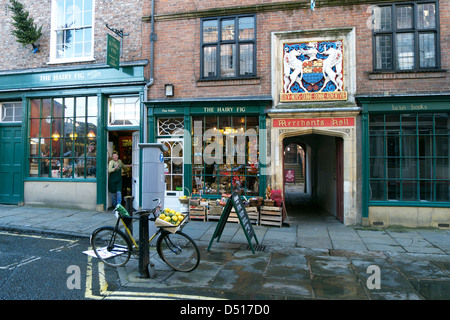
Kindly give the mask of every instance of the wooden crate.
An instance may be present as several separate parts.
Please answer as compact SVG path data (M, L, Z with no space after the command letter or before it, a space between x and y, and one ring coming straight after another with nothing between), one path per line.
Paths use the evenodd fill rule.
M254 224L258 224L259 218L259 216L258 207L250 207L246 206L245 208L251 223ZM239 222L239 218L238 218L234 208L232 208L229 216L227 221L230 222Z
M189 215L190 219L199 219L205 221L206 221L207 215L207 207L205 206L189 206Z
M223 207L219 205L220 206L212 205L210 203L208 211L207 218L208 221L219 220L223 210Z
M283 214L282 207L262 206L260 208L260 225L278 226L281 227L282 225Z

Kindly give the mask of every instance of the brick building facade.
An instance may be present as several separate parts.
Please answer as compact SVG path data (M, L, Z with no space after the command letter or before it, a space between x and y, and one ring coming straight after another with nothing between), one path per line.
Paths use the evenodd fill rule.
M89 193L86 207L104 208L108 206L106 163L110 151L130 142L162 142L170 148L166 156L166 202L177 207L179 195L197 193L214 200L236 189L248 197L263 196L267 187L285 192L287 170L303 170L306 186L304 191L345 224L426 226L447 227L450 220L449 151L449 58L445 53L449 47L450 3L446 1L316 1L313 9L310 0L272 1L253 0L231 1L185 1L181 0L89 1L94 9L92 52L82 59L57 60L58 55L68 53L67 47L55 49L62 39L53 37L59 29L51 25L59 15L54 11L58 4L72 1L45 1L38 4L23 0L25 7L38 24L44 24L39 53L33 54L29 48L16 43L10 32L10 13L0 23L6 35L0 45L13 53L0 62L0 101L6 109L19 102L25 112L21 123L9 124L27 133L18 142L23 153L17 202L50 204L60 190L74 190L79 197ZM43 119L46 100L55 106L80 96L97 98L96 143L104 150L97 153L98 172L96 176L88 175L86 170L75 176L76 163L92 140L85 128L82 141L72 143L69 130L65 130L66 140L50 142L55 130L68 127L52 127L48 133L31 128L34 117ZM124 37L120 71L106 65L106 33L114 34L105 27L106 23L129 34ZM123 157L132 153L134 184L131 188L139 206L139 165L136 150L123 150ZM292 167L284 157L293 145L302 157L302 166ZM135 110L134 115L125 114L111 122L110 110ZM43 190L50 182L53 192L45 199L31 190ZM242 131L246 140L243 146L236 145L229 137L237 139ZM45 172L45 160L51 160L53 169ZM67 197L62 203L73 206L80 205ZM55 156L38 154L49 149L56 152ZM39 106L41 114L32 116L33 106ZM89 128L89 110L86 109L85 127ZM74 156L65 156L63 150L72 151Z
M2 143L0 152L5 156L0 167L0 178L5 181L0 198L1 203L19 203L104 210L111 204L111 196L108 192L107 162L114 150L119 152L124 163L136 165L132 155L132 145L136 146L142 136L141 107L146 80L144 69L148 63L142 52L142 4L140 0L120 1L98 0L50 0L35 2L27 0L20 1L38 26L42 26L42 35L38 41L39 51L33 54L31 46L18 43L12 33L12 13L9 0L1 0L2 16L0 23L3 33L0 46L5 54L0 63L0 104L2 108L2 117L0 125ZM111 29L123 30L124 35L119 70L107 65L107 34L120 39ZM122 194L133 193L137 190L136 185L131 183L131 173L125 172ZM131 112L125 113L125 108L131 108Z
M112 27L118 29L123 28L124 32L130 34L125 37L122 61L135 61L143 59L142 45L142 31L143 23L139 18L133 19L129 19L129 17L140 17L142 13L142 0L120 1L96 0L94 8L94 19L93 23L95 42L93 58L90 63L106 63L106 35L108 32L112 34L105 26L107 24ZM8 51L15 54L6 55L0 63L0 70L12 70L36 68L44 68L54 64L50 62L50 44L52 16L52 0L44 0L39 3L27 0L20 1L38 26L42 25L42 36L38 42L40 46L40 52L34 55L30 49L32 46L24 46L16 41L15 37L11 34L12 28L12 11L8 8L10 0L1 0L2 9L5 18L0 20L0 26L4 34L0 41L1 48L8 48ZM58 66L64 66L68 64L57 63L53 63ZM78 63L74 62L69 65L75 65Z
M154 13L152 17L152 1L144 1L144 52L149 55L151 33L156 34L153 85L149 87L146 105L149 116L149 140L167 142L167 133L159 132L159 125L171 117L184 124L184 128L192 134L194 121L198 121L204 128L211 120L213 128L220 121L214 117L245 117L244 122L255 116L259 119L259 152L258 193L262 196L267 186L285 191L285 162L283 157L289 145L301 146L306 152L306 192L313 196L324 208L346 224L429 226L447 226L449 221L448 164L448 96L449 88L447 47L449 3L441 1L316 1L314 11L310 1L221 1L218 8L217 2L167 1L153 1ZM216 196L234 189L219 181L225 176L220 167L202 168L195 166L195 154L185 156L184 179L178 179L178 193L184 187L192 191ZM334 48L343 53L341 68L331 67L334 72L342 70L343 82L341 89L328 86L325 91L339 93L332 98L330 94L317 94L326 79L326 75L319 81L321 69L300 69L285 64L288 53L301 48L316 51L311 55L298 53L297 60L323 64ZM255 195L254 177L246 170L236 174L245 195ZM282 95L287 79L295 72L300 73L305 88L300 89L298 79L293 79L287 95ZM195 149L195 138L183 136L178 139L189 149ZM407 134L402 129L402 120L416 123ZM406 151L399 141L408 137L414 140ZM167 84L173 85L175 94L166 97L164 89ZM427 142L422 136L422 126L432 127L434 131L427 129ZM437 146L431 151L422 145L432 142ZM425 161L432 162L433 172L427 172ZM376 134L381 120L385 132ZM232 107L244 109L253 113L245 114ZM332 125L338 120L342 120L342 126ZM248 23L254 36L249 36ZM394 124L389 123L392 116L396 119ZM238 125L230 131L238 131ZM173 195L178 195L174 186Z

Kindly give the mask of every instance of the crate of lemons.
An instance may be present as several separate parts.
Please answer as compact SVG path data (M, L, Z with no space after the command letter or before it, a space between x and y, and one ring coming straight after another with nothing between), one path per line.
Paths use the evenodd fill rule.
M181 226L185 221L185 219L186 215L169 208L165 208L160 214L158 218L157 218L155 222L155 226L163 228L168 231L175 233Z

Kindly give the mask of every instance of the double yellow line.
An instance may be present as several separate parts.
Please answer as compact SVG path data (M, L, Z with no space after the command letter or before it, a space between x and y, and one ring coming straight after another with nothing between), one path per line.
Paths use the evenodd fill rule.
M202 300L218 300L217 298L195 295L174 294L168 293L144 292L118 291L108 291L108 285L105 276L104 263L98 263L99 287L99 294L97 295L93 293L93 262L92 257L88 255L88 259L86 281L86 286L85 297L89 299L100 300L104 299L119 300L168 300L179 299Z

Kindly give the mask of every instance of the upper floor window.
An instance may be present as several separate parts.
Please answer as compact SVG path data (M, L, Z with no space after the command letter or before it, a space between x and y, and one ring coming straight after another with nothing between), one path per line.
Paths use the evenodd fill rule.
M201 79L232 78L239 78L252 76L256 76L256 19L255 15L242 15L227 17L202 19L201 26Z
M436 69L439 67L439 25L437 1L416 1L409 3L401 3L389 5L375 6L373 10L374 26L373 32L374 38L374 70L384 70L397 71Z
M52 23L50 62L65 62L84 61L93 59L93 24L94 0L53 0Z

